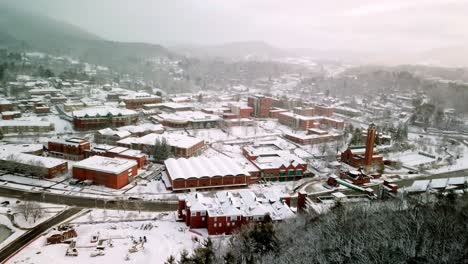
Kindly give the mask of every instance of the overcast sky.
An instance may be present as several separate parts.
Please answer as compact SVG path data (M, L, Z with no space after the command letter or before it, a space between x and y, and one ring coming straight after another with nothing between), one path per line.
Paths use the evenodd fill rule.
M166 45L183 44L219 44L224 42L260 40L284 48L334 49L361 51L383 51L390 49L402 52L409 52L448 46L468 44L468 0L295 0L127 0L13 0L0 0L9 2L23 9L39 13L77 25L93 33L112 40L148 42Z

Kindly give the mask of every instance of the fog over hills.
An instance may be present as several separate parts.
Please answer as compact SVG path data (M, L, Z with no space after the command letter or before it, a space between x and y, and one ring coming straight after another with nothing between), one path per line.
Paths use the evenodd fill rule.
M44 46L50 49L63 49L61 42L49 43L40 40L59 32L67 32L70 46L83 43L83 39L92 41L86 45L93 47L94 41L101 38L121 42L138 42L155 44L150 53L166 52L159 44L186 55L239 58L262 58L292 56L309 56L313 58L343 60L361 63L408 64L429 64L449 66L467 65L468 52L464 48L468 42L464 23L468 6L465 1L435 1L431 0L399 1L378 1L359 0L346 2L333 1L320 3L299 0L295 5L282 2L261 0L255 3L245 0L223 3L210 0L202 2L185 1L181 3L143 0L131 5L122 0L82 1L78 4L52 0L23 1L1 0L7 5L36 14L54 18L53 23L39 22L46 31L36 35L37 46ZM23 40L20 33L14 32L19 25L4 22L1 32L1 41ZM35 28L22 26L22 30L30 31ZM29 15L27 20L42 20ZM107 42L106 49L116 47ZM2 19L11 20L8 15Z

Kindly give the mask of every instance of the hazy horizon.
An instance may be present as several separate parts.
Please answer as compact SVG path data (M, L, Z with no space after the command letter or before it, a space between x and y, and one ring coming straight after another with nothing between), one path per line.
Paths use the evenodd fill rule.
M301 0L290 3L262 0L253 2L246 0L223 2L209 0L201 2L191 1L164 2L143 0L139 1L107 0L97 1L85 0L77 2L52 0L21 1L1 0L7 4L21 10L40 14L70 23L104 38L117 41L154 43L167 46L182 45L217 45L230 42L263 41L277 47L289 49L344 50L356 52L383 52L387 50L400 53L420 52L426 50L456 46L462 46L468 43L468 33L464 28L466 21L465 15L468 11L468 1L460 0L436 1L432 0L400 1L381 1L377 2L364 0L352 1L333 0L326 3L305 1Z

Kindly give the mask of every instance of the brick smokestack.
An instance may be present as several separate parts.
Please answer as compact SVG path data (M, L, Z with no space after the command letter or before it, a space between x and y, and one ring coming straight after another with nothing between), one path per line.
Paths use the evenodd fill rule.
M367 133L366 146L364 157L364 167L367 168L372 164L373 157L374 153L374 149L375 133L376 132L374 124L371 124L368 129Z

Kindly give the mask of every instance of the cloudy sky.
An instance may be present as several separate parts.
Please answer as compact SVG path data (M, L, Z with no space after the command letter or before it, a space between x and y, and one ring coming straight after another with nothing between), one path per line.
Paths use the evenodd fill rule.
M468 44L468 0L292 0L288 1L280 0L78 0L74 1L70 0L0 0L7 1L20 8L39 13L77 25L91 32L112 40L152 42L165 45L184 44L219 44L224 42L261 40L283 48L333 49L360 51L376 51L381 52L389 49L405 52L419 51L434 48Z

